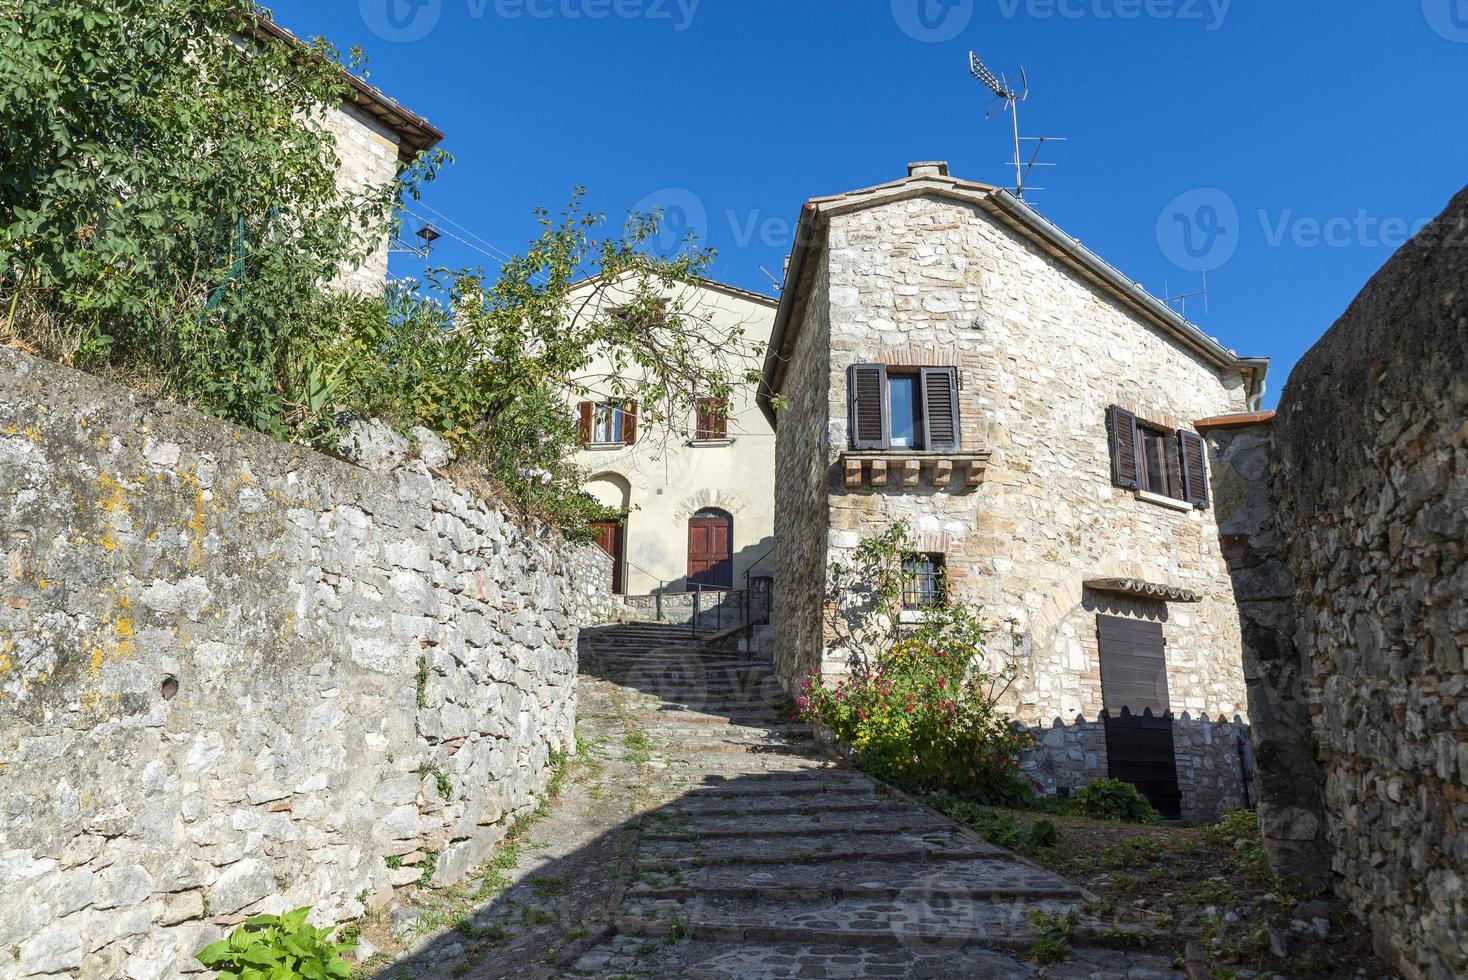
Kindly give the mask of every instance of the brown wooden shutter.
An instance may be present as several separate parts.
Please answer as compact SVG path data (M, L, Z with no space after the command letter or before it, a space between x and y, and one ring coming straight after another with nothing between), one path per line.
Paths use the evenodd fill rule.
M1197 508L1206 510L1210 505L1210 499L1207 475L1206 448L1203 438L1195 432L1180 430L1178 436L1182 481L1182 498Z
M595 403L588 401L583 401L578 404L578 420L580 441L583 446L592 443L594 432L594 423Z
M625 445L631 446L637 442L639 406L637 402L628 402L623 407L623 441Z
M1167 491L1166 495L1178 500L1184 500L1183 476L1180 462L1179 437L1175 434L1164 436L1164 465L1167 476Z
M849 424L852 449L884 450L888 448L886 409L886 371L884 366L875 364L856 364L848 368Z
M922 368L921 373L922 396L923 400L924 448L929 451L956 452L960 449L960 434L957 392L957 376L955 368Z
M723 398L701 398L697 400L696 440L718 440L727 438L727 403Z
M1112 479L1115 486L1130 489L1140 489L1139 452L1139 437L1136 418L1134 414L1118 406L1108 408L1107 420L1112 468Z

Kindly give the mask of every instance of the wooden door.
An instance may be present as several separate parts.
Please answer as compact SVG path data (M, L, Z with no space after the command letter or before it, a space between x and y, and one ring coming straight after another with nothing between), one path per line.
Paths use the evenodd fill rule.
M613 594L624 594L625 521L612 522L598 522L593 524L596 536L596 544L613 559L613 567L611 587Z
M689 520L688 579L691 587L701 586L705 588L733 589L732 538L732 518L729 514L702 512Z
M1160 623L1098 615L1098 635L1109 775L1113 778L1132 783L1166 818L1181 818L1179 791L1166 670L1165 641Z

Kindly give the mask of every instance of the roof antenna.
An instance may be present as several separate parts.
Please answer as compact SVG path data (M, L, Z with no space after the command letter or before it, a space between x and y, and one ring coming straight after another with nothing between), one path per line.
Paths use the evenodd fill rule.
M784 287L782 281L774 275L762 265L758 268L773 284L776 294L782 293Z
M1202 289L1191 292L1183 293L1171 296L1168 281L1164 281L1163 301L1170 305L1176 301L1179 305L1179 314L1186 319L1186 302L1188 298L1202 297L1206 316L1210 313L1209 304L1209 295L1207 271L1202 272Z
M1033 187L1026 184L1034 167L1051 167L1057 164L1038 161L1039 156L1046 142L1064 142L1066 137L1021 137L1018 121L1018 104L1027 100L1029 93L1029 85L1025 68L1020 68L1020 90L1012 88L1006 75L995 75L972 50L969 56L970 74L992 92L994 97L985 114L986 121L997 111L1010 113L1012 117L1014 145L1015 193L1020 200L1024 200L1027 191L1044 191L1043 187ZM1023 160L1022 147L1024 142L1034 142L1036 146L1027 163Z

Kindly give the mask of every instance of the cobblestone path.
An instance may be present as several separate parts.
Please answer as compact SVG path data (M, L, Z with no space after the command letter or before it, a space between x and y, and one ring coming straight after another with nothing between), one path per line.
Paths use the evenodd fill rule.
M636 842L619 872L622 892L604 932L593 932L566 956L561 968L573 975L718 978L977 977L1155 977L1175 975L1167 960L1085 945L1100 924L1083 915L1072 957L1046 968L1027 961L1036 909L1056 916L1083 909L1086 897L1078 888L877 785L869 778L829 763L778 706L784 699L769 667L738 653L703 651L681 631L655 626L619 626L583 633L581 671L589 683L611 683L629 693L621 702L632 746L655 793L644 809Z

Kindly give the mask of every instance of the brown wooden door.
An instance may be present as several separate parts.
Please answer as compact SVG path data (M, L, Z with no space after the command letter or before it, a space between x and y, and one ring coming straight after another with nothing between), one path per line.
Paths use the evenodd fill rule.
M1180 799L1166 669L1165 641L1160 623L1098 615L1098 634L1109 776L1134 784L1164 817L1180 819Z
M596 544L613 559L612 588L613 594L624 594L625 521L614 522L598 522L592 525L596 534Z
M689 520L688 577L690 585L710 588L731 589L733 585L732 540L732 517L726 514L701 513Z

